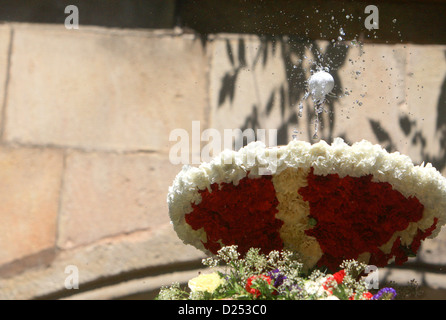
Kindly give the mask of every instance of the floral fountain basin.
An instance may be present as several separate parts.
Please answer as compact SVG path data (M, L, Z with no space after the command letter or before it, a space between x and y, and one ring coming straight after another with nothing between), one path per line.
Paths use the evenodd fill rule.
M324 267L334 273L344 260L352 259L380 267L392 262L402 264L417 253L422 240L435 237L446 222L446 179L431 164L415 166L410 158L397 152L389 153L380 146L364 140L350 146L337 137L331 145L323 141L313 144L306 142L294 140L285 146L266 148L262 142L253 142L238 151L225 150L211 161L195 167L185 166L175 179L168 193L169 214L175 230L184 243L192 245L208 254L216 254L222 247L236 245L243 256L250 248L259 248L265 254L275 250L286 250L294 252L300 256L305 269Z

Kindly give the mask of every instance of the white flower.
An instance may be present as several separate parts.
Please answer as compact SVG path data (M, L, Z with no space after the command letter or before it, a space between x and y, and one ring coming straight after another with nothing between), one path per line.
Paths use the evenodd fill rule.
M333 295L331 295L326 297L318 299L319 300L340 300L337 296Z
M305 292L306 292L310 295L318 297L322 297L326 292L322 284L325 282L326 278L325 277L315 281L309 280L305 282L304 287Z
M220 277L219 273L213 272L215 273L207 274L202 274L190 280L189 279L188 285L192 292L205 291L212 293L222 284L224 283L224 279Z

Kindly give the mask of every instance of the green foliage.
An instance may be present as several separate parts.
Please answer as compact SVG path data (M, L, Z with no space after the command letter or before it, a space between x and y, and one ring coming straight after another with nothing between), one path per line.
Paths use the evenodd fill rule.
M341 266L343 272L336 276L326 274L320 270L316 269L307 274L303 273L303 265L295 253L287 251L273 251L266 255L261 253L259 249L251 248L242 259L235 246L228 246L221 249L216 256L203 259L203 264L211 268L217 268L218 278L217 287L210 292L203 288L211 288L213 283L208 283L199 291L196 286L199 282L199 277L194 279L195 286L191 286L189 281L189 289L182 289L177 282L170 287L162 287L156 299L161 300L209 300L213 299L250 300L262 299L273 300L312 300L319 299L352 300L369 299L372 295L367 289L366 283L360 276L367 265L353 260L345 260ZM382 295L382 299L394 299L392 295Z

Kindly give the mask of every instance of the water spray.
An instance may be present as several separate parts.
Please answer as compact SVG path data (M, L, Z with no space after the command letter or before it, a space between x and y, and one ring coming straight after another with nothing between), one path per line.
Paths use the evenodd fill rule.
M321 69L318 70L318 71L311 75L307 82L307 91L304 96L299 105L299 117L301 117L303 112L303 101L307 99L311 94L313 102L315 111L315 131L312 139L317 139L317 136L319 124L319 114L323 112L323 104L327 101L326 96L331 93L334 87L334 80L329 72ZM293 135L293 139L297 136Z
M313 139L317 139L317 136L319 124L319 115L323 110L323 105L326 100L326 96L333 90L334 86L334 80L332 76L327 72L322 70L315 73L309 78L308 83L308 91L312 96L313 101L315 110L315 127L314 131Z

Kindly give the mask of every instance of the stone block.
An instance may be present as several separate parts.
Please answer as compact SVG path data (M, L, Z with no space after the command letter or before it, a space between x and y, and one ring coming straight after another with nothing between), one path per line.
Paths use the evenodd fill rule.
M91 153L84 153L72 151L67 156L61 203L61 213L59 219L59 231L58 246L65 249L87 244L105 238L147 229L155 229L160 225L168 223L167 195L168 189L180 168L171 164L164 155L140 153L134 154Z
M35 254L55 246L57 218L59 199L59 195L63 166L63 157L61 152L52 150L26 149L7 148L3 147L0 150L0 215L2 223L0 225L0 248L0 265Z
M190 128L192 120L204 120L206 101L206 58L200 41L190 36L176 36L165 31L124 31L85 27L78 30L67 30L62 26L14 25L14 37L11 61L11 72L6 117L5 138L9 141L35 145L52 145L92 150L165 150L169 144L169 133L176 128Z

